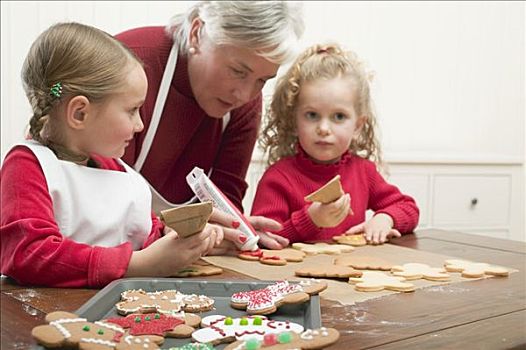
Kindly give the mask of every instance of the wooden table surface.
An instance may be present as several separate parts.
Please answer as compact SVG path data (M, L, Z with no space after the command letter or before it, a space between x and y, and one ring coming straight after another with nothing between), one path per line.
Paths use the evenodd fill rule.
M408 294L401 293L346 306L326 300L321 300L322 322L324 326L337 328L341 334L339 342L330 349L475 349L495 349L526 348L526 289L526 243L439 230L422 230L395 240L391 243L405 247L516 268L520 272L513 273L507 278L492 278L424 288ZM31 336L31 328L44 323L44 318L47 313L58 310L74 312L98 291L93 289L74 289L40 288L19 286L10 279L1 278L1 349L28 349L36 344ZM212 279L249 279L241 274L231 271L226 271L221 275L208 277Z

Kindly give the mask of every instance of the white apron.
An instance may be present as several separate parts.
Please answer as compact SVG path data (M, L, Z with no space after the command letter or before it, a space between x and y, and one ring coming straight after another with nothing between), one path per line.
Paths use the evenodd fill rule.
M153 109L152 118L144 139L140 153L134 165L134 169L140 173L152 144L156 132L158 127L169 89L175 70L178 54L178 45L173 43L161 82L157 98ZM155 189L151 184L149 184L152 196L152 209L158 214L163 210L199 201L196 195L186 202L177 204L169 202L159 193ZM226 113L222 118L222 133L225 130L230 120L230 113ZM210 177L214 168L211 168L208 175ZM183 183L176 186L187 186ZM157 170L162 172L162 169Z
M119 159L119 163L125 167L126 172L103 169L93 168L58 159L50 149L34 141L26 141L20 144L27 147L35 154L42 168L53 204L54 215L61 233L75 241L97 246L112 247L128 241L131 242L134 250L140 249L151 230L152 225L150 204L151 196L146 182L143 177Z

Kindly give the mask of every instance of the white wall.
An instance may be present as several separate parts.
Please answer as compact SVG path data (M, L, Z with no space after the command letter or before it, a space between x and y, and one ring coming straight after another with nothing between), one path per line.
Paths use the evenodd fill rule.
M525 10L524 2L324 2L308 1L304 5L307 26L303 46L322 41L336 41L356 51L376 73L374 89L384 149L388 155L407 157L496 160L523 163L525 154L525 32L524 28ZM41 31L56 21L73 20L97 26L113 34L137 26L166 23L171 15L187 7L191 2L115 2L86 1L82 2L15 2L1 1L1 150L2 158L11 145L22 138L30 112L20 82L21 65L31 43ZM265 90L267 95L273 89L271 84Z

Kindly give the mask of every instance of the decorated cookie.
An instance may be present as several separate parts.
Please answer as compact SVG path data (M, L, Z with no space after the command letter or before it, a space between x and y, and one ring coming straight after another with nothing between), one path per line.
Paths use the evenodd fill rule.
M334 201L341 197L344 193L341 184L340 179L340 175L337 175L323 186L314 192L306 196L304 199L309 202L320 202L326 204Z
M234 293L231 298L231 307L238 309L246 309L247 313L252 314L266 315L275 312L280 305L287 304L296 304L305 302L309 300L311 295L316 295L327 288L327 283L322 281L316 281L317 280L305 280L292 284L287 281L280 281L261 289L250 291Z
M187 267L182 269L173 275L172 277L185 277L206 276L220 274L223 272L223 269L215 266L207 265L202 265L192 264Z
M164 314L177 314L181 311L192 312L199 312L211 310L214 304L214 300L204 295L189 295L183 294L175 290L169 290L153 292L146 292L140 289L138 290L131 290L121 293L121 302L116 303L116 308L119 314L125 315L132 313L149 313L156 312Z
M248 316L240 318L233 318L220 315L214 315L203 318L201 325L203 328L197 330L191 335L196 342L217 344L222 343L228 343L237 340L244 340L249 338L262 339L268 334L277 334L285 331L299 333L303 332L304 329L302 325L287 321L282 321L270 320L263 316Z
M378 271L364 271L362 276L357 278L350 277L348 282L355 285L355 290L365 292L372 292L384 290L384 289L389 290L403 292L411 292L415 290L415 286L411 283L403 282L406 280L402 277L398 277L390 276Z
M351 246L347 245L336 244L320 243L311 244L303 243L293 243L292 246L294 248L302 251L308 255L327 254L339 254L349 252L351 252L355 249Z
M349 266L359 270L373 270L390 271L393 265L393 264L383 259L374 257L367 257L347 256L339 257L334 260L335 265Z
M214 350L215 348L214 346L210 344L206 344L195 342L191 343L189 343L181 346L168 348L167 350Z
M118 325L100 321L91 322L72 313L59 311L50 313L46 316L46 320L49 324L35 327L32 331L32 335L38 343L47 348L68 348L91 349L116 349L120 350L129 349L159 349L158 344L162 343L164 338L160 336L135 336L125 333L124 329Z
M338 265L329 266L318 266L304 267L296 270L295 273L296 276L308 277L327 278L338 278L361 277L363 273L350 267Z
M353 246L357 247L359 246L363 246L367 245L367 242L364 236L361 234L346 235L344 234L345 235L334 236L331 238L335 241L340 244L344 244Z
M176 231L180 237L187 237L202 231L204 228L209 218L212 213L213 207L211 202L202 202L204 203L199 203L182 206L161 211L160 216L161 220L169 227Z
M395 276L403 277L407 280L425 279L432 281L449 281L451 276L442 268L433 268L426 264L418 263L407 263L400 266L392 266L391 273Z
M299 334L292 332L285 332L277 334L271 333L264 336L262 340L255 338L248 338L244 340L240 340L228 345L224 350L254 350L252 349L275 350L302 349L321 349L331 345L337 342L339 338L339 332L335 329L322 327L318 329L309 329Z
M288 248L280 250L273 250L259 249L255 251L243 251L237 256L241 259L245 260L258 261L264 264L271 265L285 265L289 262L302 262L305 256L305 253L299 250Z
M164 337L185 338L190 337L195 327L199 326L201 319L200 317L194 314L181 312L180 316L169 315L156 313L144 314L131 314L125 317L111 318L104 321L106 322L116 324L126 329L129 329L129 334L136 336L143 335L156 335Z
M450 272L461 272L461 276L468 278L477 278L482 277L485 275L493 276L506 277L509 275L509 270L505 268L484 263L479 263L465 260L455 259L446 260L444 265L446 270Z

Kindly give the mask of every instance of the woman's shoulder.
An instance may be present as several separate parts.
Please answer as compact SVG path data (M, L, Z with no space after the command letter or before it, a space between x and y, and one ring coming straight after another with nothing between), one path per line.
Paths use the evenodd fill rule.
M144 27L134 28L120 33L114 36L117 39L133 50L142 49L156 49L164 47L168 42L171 47L171 39L166 32L164 26L148 26Z

